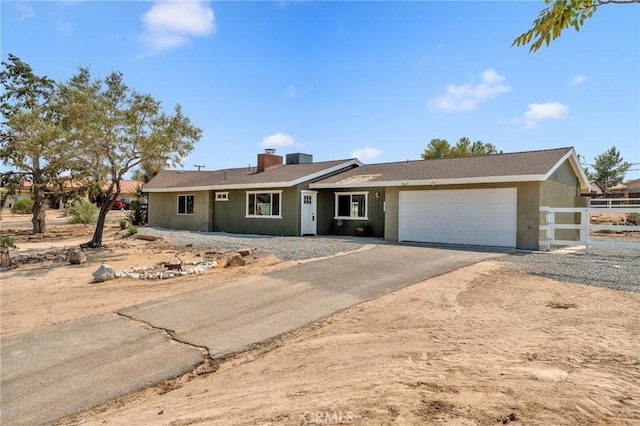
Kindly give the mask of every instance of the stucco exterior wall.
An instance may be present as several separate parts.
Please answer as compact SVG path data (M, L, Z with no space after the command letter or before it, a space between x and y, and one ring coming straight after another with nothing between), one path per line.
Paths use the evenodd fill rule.
M212 194L211 191L194 191L190 192L148 193L148 220L150 226L160 227L170 229L180 229L196 231L210 231L210 207ZM194 195L194 214L178 214L178 195Z
M538 214L539 184L535 182L524 182L522 183L485 184L434 186L396 187L386 188L385 199L386 203L385 224L385 230L384 239L392 241L398 241L398 233L399 191L422 190L433 190L472 189L517 187L517 224L516 247L523 249L538 249L538 234L539 218Z
M320 189L318 192L318 235L347 235L351 236L355 235L355 228L363 224L369 225L371 232L370 236L383 238L385 230L385 214L384 210L385 196L385 189L381 187L366 187L368 188L345 189ZM342 219L342 227L338 227L335 217L335 194L345 192L367 192L367 216L368 220L356 219Z
M541 182L540 187L540 206L559 207L587 207L588 199L580 196L580 191L579 182L568 161L566 161L551 175L547 181ZM580 222L580 213L560 213L556 215L556 223L563 223L574 224ZM580 233L576 230L557 230L555 234L555 239L568 240L578 240ZM544 223L544 213L539 213L539 217L540 223ZM542 238L542 232L538 235Z

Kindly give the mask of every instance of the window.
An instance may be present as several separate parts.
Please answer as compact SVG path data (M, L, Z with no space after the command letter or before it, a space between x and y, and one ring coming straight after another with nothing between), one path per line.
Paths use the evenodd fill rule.
M335 219L355 219L368 220L367 213L367 204L368 192L355 192L351 193L335 193Z
M194 215L194 209L195 195L178 195L178 215Z
M218 201L228 201L229 199L229 193L227 192L216 192L215 195L215 200Z
M281 191L276 191L272 192L247 192L247 217L268 217L281 218L280 212L281 212Z

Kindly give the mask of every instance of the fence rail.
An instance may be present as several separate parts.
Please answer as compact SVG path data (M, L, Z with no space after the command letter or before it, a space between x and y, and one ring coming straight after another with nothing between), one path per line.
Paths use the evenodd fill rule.
M591 231L635 231L640 232L640 225L600 225L591 223L591 214L596 213L640 213L640 198L639 204L621 205L608 203L608 201L618 201L622 199L601 199L599 200L591 200L590 207L578 208L558 208L542 206L539 211L545 214L545 223L539 226L539 231L544 231L545 239L539 241L540 249L550 250L551 246L567 246L584 245L586 254L590 252L590 247L625 248L635 248L640 249L640 242L612 241L602 241L592 240ZM555 238L556 230L578 230L578 240L564 240ZM578 223L556 223L556 217L558 213L563 214L572 213L580 215ZM606 203L593 205L594 201L605 201Z

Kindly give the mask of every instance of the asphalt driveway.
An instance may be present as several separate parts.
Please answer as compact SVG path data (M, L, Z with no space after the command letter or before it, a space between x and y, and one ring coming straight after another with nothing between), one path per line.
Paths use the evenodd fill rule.
M119 315L85 318L34 332L2 339L0 350L0 386L1 392L0 411L2 424L44 424L59 418L106 402L118 395L123 395L189 371L204 360L201 348L206 348L212 358L224 357L324 318L343 309L401 288L503 254L506 250L474 249L383 244L372 249L303 264L259 276L254 276L119 310Z

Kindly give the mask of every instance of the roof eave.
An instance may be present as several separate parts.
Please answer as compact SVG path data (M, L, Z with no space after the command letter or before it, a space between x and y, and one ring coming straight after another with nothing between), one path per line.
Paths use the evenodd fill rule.
M396 187L419 186L432 186L455 185L490 183L523 182L540 181L545 180L545 175L522 175L518 176L510 175L508 176L494 176L486 177L464 178L434 179L406 180L384 181L375 181L348 183L314 183L310 184L310 188L314 189L337 188L353 188L376 187Z
M149 188L143 188L144 192L164 193L169 192L201 191L218 190L249 189L284 188L290 187L336 172L351 166L362 166L363 164L358 159L353 159L334 166L315 172L287 182L273 182L251 183L242 184L210 185L197 186L177 187Z
M571 148L547 173L544 180L546 180L568 159L571 167L578 178L580 185L580 192L587 194L591 192L591 185L587 176L584 170L580 164L579 159L576 152L574 148Z

